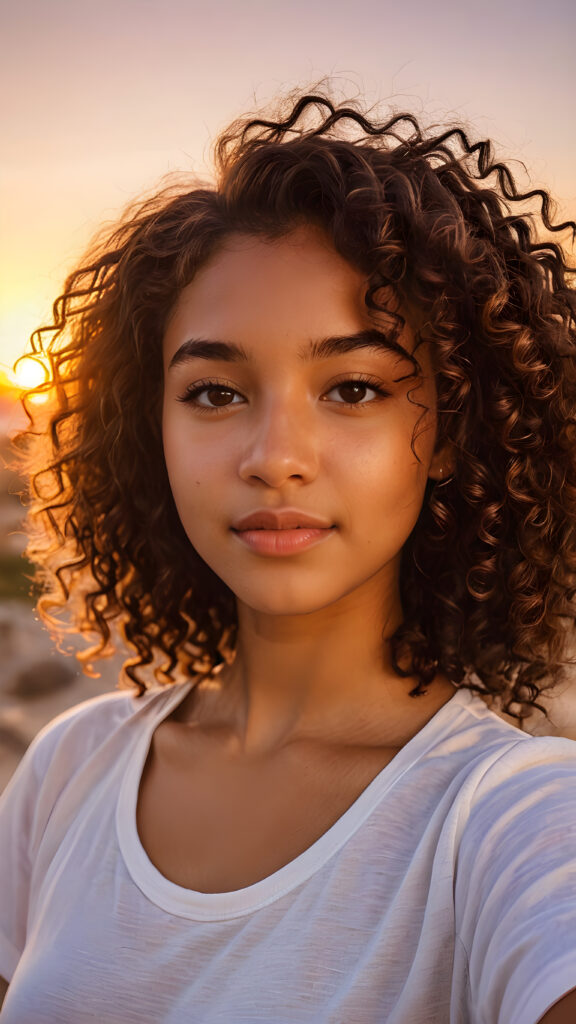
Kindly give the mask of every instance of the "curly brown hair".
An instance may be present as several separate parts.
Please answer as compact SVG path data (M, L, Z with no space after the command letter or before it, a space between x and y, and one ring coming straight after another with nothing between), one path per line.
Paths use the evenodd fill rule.
M504 710L522 720L547 685L556 685L565 670L569 633L576 621L576 298L566 254L559 242L541 240L538 230L576 232L576 222L551 223L549 193L538 188L521 194L507 164L495 161L490 140L471 142L461 125L422 128L414 114L396 111L381 123L373 122L356 101L337 105L321 90L313 94L291 93L282 98L274 120L250 115L233 122L215 141L216 187L193 179L129 207L119 225L95 242L82 265L70 274L53 307L53 322L32 334L32 352L50 362L51 380L23 396L31 426L14 440L29 481L28 550L42 589L37 611L57 635L67 629L98 636L97 644L77 655L89 673L89 660L112 652L116 627L135 654L124 663L119 686L135 684L141 697L152 683L168 684L193 672L210 672L234 651L237 635L236 597L193 549L176 512L164 461L161 432L162 340L166 321L179 293L234 231L278 239L302 222L320 224L345 260L368 275L367 308L381 312L374 295L383 286L422 314L417 339L431 341L438 394L438 447L448 441L455 456L452 477L428 483L419 519L403 549L400 586L404 620L389 642L397 675L417 677L416 696L442 671L456 684L496 697ZM512 212L512 205L540 197L540 212ZM44 411L28 400L44 389L52 396ZM394 347L404 319L392 313ZM68 626L55 613L68 608Z

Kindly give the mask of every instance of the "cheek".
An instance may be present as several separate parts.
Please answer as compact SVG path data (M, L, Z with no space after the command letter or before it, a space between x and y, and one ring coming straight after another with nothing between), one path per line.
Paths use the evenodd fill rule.
M355 473L359 487L373 488L378 491L410 492L425 485L434 442L433 422L429 416L420 423L414 437L415 417L403 415L401 406L396 415L385 418L376 431L370 432L348 451L347 468ZM334 453L337 459L337 446Z
M382 432L349 450L348 459L343 462L335 455L333 464L335 473L337 464L340 475L339 492L344 495L350 514L350 522L363 523L367 535L385 525L387 535L402 544L416 523L423 503L434 439L433 431L428 429L413 443L420 463L411 448L414 426L414 416L409 420L403 418L394 425L389 421L382 428ZM426 424L423 419L417 432Z
M354 485L354 504L365 504L366 509L373 508L385 509L389 517L401 517L406 513L411 513L416 505L420 506L426 485L427 474L425 465L420 465L409 449L399 452L388 449L372 452L357 463L357 480Z
M171 488L177 507L181 513L200 496L202 487L210 473L210 461L204 447L192 442L184 425L178 422L178 417L163 416L163 439L164 457Z

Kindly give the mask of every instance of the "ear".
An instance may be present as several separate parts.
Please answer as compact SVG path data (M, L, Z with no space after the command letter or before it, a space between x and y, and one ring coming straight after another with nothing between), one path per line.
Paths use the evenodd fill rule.
M434 453L429 467L428 478L439 481L446 480L453 474L455 467L455 462L454 453L451 445L447 443Z

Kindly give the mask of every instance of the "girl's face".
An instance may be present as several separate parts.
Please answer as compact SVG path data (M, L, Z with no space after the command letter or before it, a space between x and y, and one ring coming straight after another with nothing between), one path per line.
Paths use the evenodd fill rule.
M286 615L314 612L373 589L397 593L400 553L419 516L428 474L434 475L442 461L433 455L436 427L436 394L427 344L419 347L417 355L425 377L394 382L413 371L411 363L377 344L360 344L357 334L374 328L363 301L368 279L344 260L317 229L301 228L279 241L272 242L236 234L182 292L172 312L164 337L164 381L163 430L165 458L173 495L185 532L201 557L246 606L263 613ZM232 526L253 511L288 508L316 516L330 526L315 544L280 555L253 549ZM412 353L414 336L407 324L398 342ZM411 452L411 440L424 405L430 408L418 425L415 447L421 462ZM203 340L202 351L194 352L193 341ZM353 340L330 345L330 338ZM311 352L324 341L323 351Z

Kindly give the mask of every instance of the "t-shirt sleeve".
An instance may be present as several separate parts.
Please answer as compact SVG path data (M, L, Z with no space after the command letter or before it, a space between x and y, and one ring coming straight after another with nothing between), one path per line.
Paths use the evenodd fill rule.
M42 781L48 768L57 732L46 726L31 742L0 798L0 975L10 982L24 948L34 844L39 822Z
M95 698L91 698L61 713L45 725L33 739L0 798L0 976L10 981L24 949L37 850L41 843L48 823L60 796L78 768L119 722L130 714L130 700L125 694L115 692Z
M491 765L477 788L459 846L455 886L456 939L463 945L468 961L469 1020L475 1024L536 1024L553 1004L576 985L576 742L552 736L520 739Z

